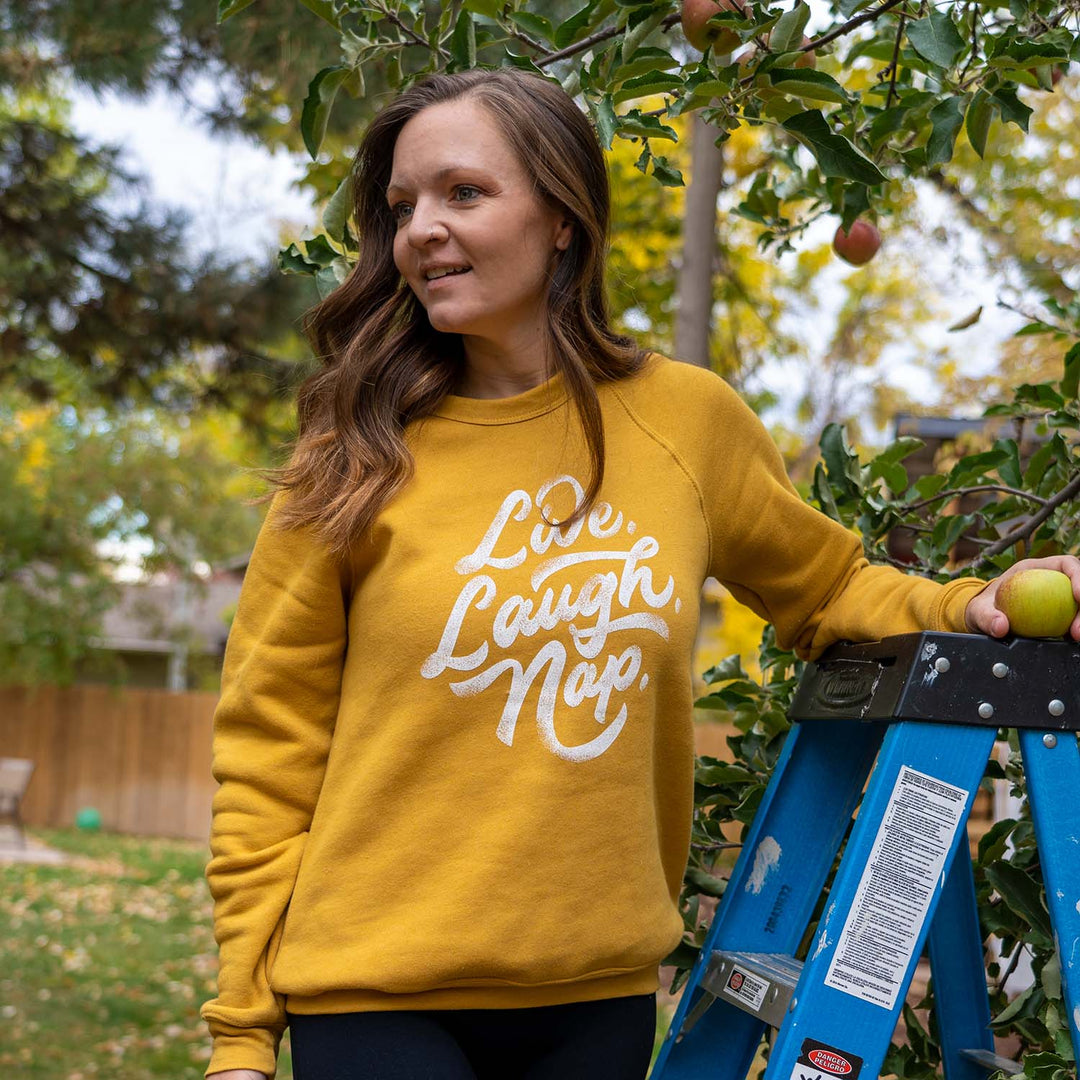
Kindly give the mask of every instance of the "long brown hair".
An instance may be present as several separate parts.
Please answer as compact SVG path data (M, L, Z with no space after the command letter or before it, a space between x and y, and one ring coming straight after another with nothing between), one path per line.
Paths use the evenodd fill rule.
M304 315L303 328L324 367L304 381L298 392L298 432L288 465L266 474L273 484L290 492L277 517L281 527L313 525L337 555L344 555L412 476L414 462L402 435L410 422L433 412L465 371L461 336L433 330L423 307L396 269L393 258L394 223L386 198L396 140L404 124L424 108L468 95L488 109L532 180L537 194L573 222L572 240L557 262L548 287L552 367L561 374L578 410L593 469L582 506L560 525L564 530L590 510L598 495L604 472L604 430L595 383L621 379L639 370L648 355L631 338L614 333L609 324L605 276L610 199L604 155L588 119L556 82L516 69L477 70L431 75L413 85L383 108L369 124L352 164L353 211L359 239L359 259L344 283Z

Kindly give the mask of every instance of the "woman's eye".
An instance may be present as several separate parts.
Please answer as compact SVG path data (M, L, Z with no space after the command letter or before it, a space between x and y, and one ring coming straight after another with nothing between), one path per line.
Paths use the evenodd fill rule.
M391 216L396 221L402 220L405 212L410 209L407 203L399 202L391 207Z
M460 185L455 189L458 195L468 201L482 194L479 189L470 185Z

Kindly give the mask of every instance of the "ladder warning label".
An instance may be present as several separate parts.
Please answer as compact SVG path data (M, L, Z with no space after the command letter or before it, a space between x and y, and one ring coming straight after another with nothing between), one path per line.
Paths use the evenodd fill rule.
M845 1080L857 1080L863 1063L862 1058L845 1051L811 1039L804 1039L801 1052L791 1073L791 1080L832 1080L841 1076Z
M770 983L744 968L738 966L734 966L724 986L724 993L746 1004L755 1011L759 1011L764 1003L766 995L770 987Z
M964 813L968 791L902 765L825 978L825 985L890 1010L894 1007L954 837Z

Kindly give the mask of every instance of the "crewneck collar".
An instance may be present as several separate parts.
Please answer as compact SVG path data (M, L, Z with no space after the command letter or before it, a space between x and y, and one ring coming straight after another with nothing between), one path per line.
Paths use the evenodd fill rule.
M476 398L450 394L445 395L435 410L434 415L461 422L479 424L502 424L520 422L553 411L566 401L568 394L562 372L556 372L551 378L524 392L501 398Z

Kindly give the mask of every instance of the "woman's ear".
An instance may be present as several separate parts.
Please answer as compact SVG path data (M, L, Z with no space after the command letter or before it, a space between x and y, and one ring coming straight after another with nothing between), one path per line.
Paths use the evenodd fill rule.
M561 251L567 250L573 235L573 222L564 219L560 224L556 237L556 248Z

